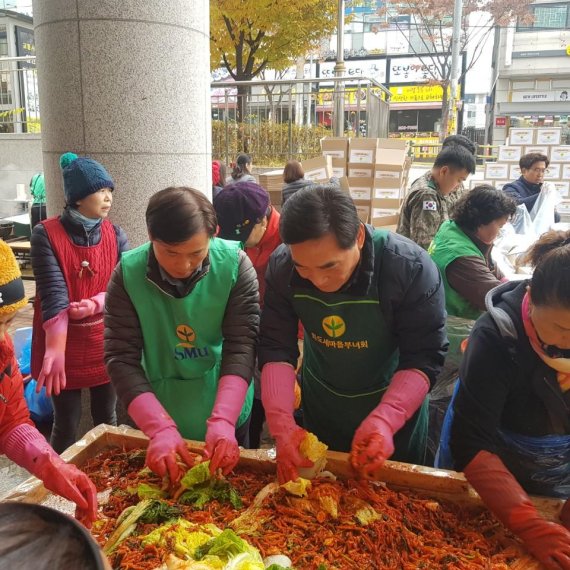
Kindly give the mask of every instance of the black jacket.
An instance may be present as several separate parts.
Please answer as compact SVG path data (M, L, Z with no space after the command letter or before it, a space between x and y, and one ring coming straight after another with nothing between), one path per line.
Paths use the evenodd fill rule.
M486 302L488 312L479 318L469 338L468 347L460 368L460 386L455 402L450 444L456 470L463 470L479 451L484 450L501 456L502 444L498 433L499 429L530 436L539 436L570 433L562 424L570 418L570 413L558 384L555 371L546 365L534 351L524 330L521 311L521 307L528 281L506 283L489 292Z
M341 291L346 294L363 295L368 291L375 273L379 274L377 291L381 310L388 327L393 330L398 344L400 358L398 369L418 369L424 372L433 384L443 365L448 344L445 329L445 302L444 289L439 271L427 253L408 239L393 233L389 233L381 258L375 259L372 237L373 228L366 225L366 235L360 263L352 277ZM297 334L298 318L293 307L293 293L296 285L315 290L311 282L301 278L294 268L288 246L282 245L272 254L266 276L266 289L263 308L258 356L260 367L269 362L287 362L296 367L298 355Z
M518 179L503 186L503 191L517 201L517 204L524 204L529 212L532 210L540 192L543 184L533 184L529 182L521 175Z
M39 223L34 227L31 237L31 257L32 267L36 284L36 291L41 300L41 309L43 322L47 321L69 307L69 299L68 292L64 277L43 225ZM99 223L88 233L83 225L75 220L66 208L59 219L65 230L77 246L93 246L99 244L101 237L101 229ZM113 225L116 234L119 258L115 262L119 261L121 253L129 249L126 234L119 226Z
M124 286L121 264L113 272L107 291L105 311L105 360L108 372L120 398L127 407L134 398L143 393L153 391L141 363L144 341L137 312ZM250 382L252 377L255 357L255 347L259 324L259 305L258 284L255 271L245 252L239 250L239 264L237 280L229 296L222 326L223 337L222 360L220 375L230 374L239 376ZM196 283L206 275L211 268L207 257L203 263L201 270L190 278L185 291L181 294L174 285L163 279L151 247L147 271L147 278L154 283L163 294L179 298L191 295Z

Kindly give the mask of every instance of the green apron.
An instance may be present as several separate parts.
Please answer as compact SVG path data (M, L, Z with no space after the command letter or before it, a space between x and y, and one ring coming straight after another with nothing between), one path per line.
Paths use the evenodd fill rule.
M448 220L442 224L429 247L428 252L439 269L444 283L446 300L446 308L449 315L467 319L476 320L482 313L449 285L446 272L448 266L457 259L463 257L479 257L485 259L483 254L475 244L457 225L454 221Z
M316 290L293 289L293 304L305 330L304 343L302 385L302 408L305 428L314 433L333 450L350 451L354 433L364 419L379 403L398 365L399 357L397 343L383 316L378 297L378 275L375 271L367 296L358 297L342 293L326 293ZM418 412L396 435L394 441L396 450L393 459L413 463L423 463L427 440L427 398ZM375 230L373 239L375 256L382 256L387 231Z
M137 312L144 341L142 365L157 397L176 423L182 437L203 441L206 433L206 421L211 414L217 392L221 365L223 344L222 325L230 293L237 280L239 243L213 238L210 243L209 257L211 269L196 285L190 294L183 298L174 298L163 292L146 276L150 243L145 244L122 255L121 264L124 286ZM249 388L236 426L241 426L250 416L253 397L253 382Z

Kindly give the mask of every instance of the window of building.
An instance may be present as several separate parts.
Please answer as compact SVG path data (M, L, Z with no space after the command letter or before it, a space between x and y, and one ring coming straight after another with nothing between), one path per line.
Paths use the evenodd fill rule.
M0 25L0 57L7 57L8 55L8 50L7 31L6 26L2 25Z
M558 29L566 29L570 28L570 3L557 3L555 4L545 4L531 5L530 9L534 17L534 21L529 24L517 24L517 31Z

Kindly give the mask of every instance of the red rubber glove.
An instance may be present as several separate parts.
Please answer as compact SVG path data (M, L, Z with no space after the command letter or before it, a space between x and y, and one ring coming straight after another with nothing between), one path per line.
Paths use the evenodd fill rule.
M466 477L488 507L503 524L522 539L529 552L549 570L570 570L570 531L556 523L547 521L541 517L525 492L497 455L482 450L473 458L464 471Z
M210 458L210 471L212 475L221 468L224 475L229 474L238 462L240 457L238 444L235 435L235 426L243 406L249 385L243 378L233 375L224 375L220 379L216 397L211 416L207 421L207 430L205 440L206 445L205 456Z
M41 371L37 381L36 392L39 393L45 384L46 393L49 398L52 394L59 395L66 385L65 364L65 354L67 337L68 319L67 309L60 312L57 316L43 323L43 328L45 332L45 351Z
M429 390L429 381L423 372L415 370L398 370L394 375L389 386L381 400L380 404L366 417L356 431L353 439L350 460L353 467L361 477L372 478L394 451L393 436L414 414L422 404Z
M74 465L66 463L59 457L36 428L27 424L21 424L9 432L3 439L1 447L9 458L32 474L39 478L47 489L75 503L77 507L75 517L89 529L97 517L97 492L94 485L86 474L81 471Z
M261 375L261 394L269 429L276 442L278 479L280 484L299 478L298 468L313 466L313 462L302 455L299 450L299 445L307 434L305 430L296 425L293 415L295 399L295 392L294 388L296 379L294 368L289 364L281 362L274 362L264 365Z
M71 302L68 309L69 318L73 320L80 320L103 312L104 308L105 298L106 292L101 292L93 297L82 300L78 302Z
M128 413L139 427L150 440L147 450L146 459L146 465L159 476L163 477L168 473L171 483L178 482L185 472L176 462L179 456L188 467L194 466L194 459L177 429L176 424L152 392L146 392L134 398L128 407Z

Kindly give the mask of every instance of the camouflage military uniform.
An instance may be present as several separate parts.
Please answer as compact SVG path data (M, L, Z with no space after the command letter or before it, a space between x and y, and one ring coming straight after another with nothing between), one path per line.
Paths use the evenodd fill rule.
M443 196L440 192L437 184L429 171L413 182L402 208L396 232L405 236L427 250L432 240L442 223L448 219L455 204L466 192L462 184L458 189L447 196Z

